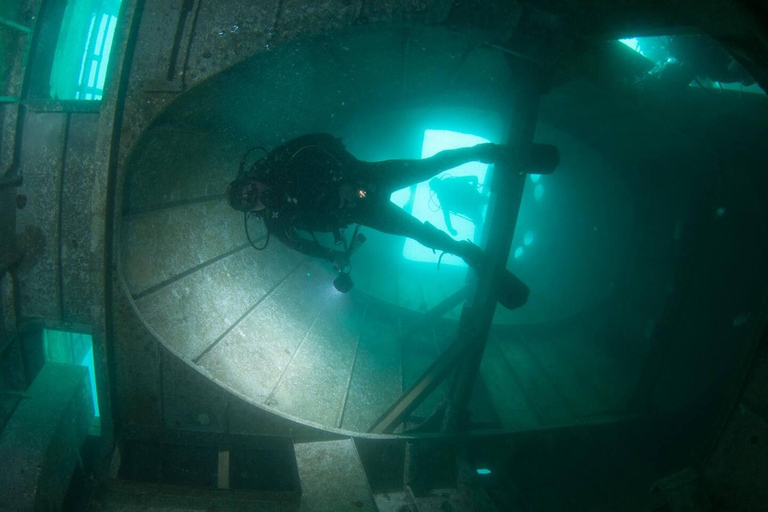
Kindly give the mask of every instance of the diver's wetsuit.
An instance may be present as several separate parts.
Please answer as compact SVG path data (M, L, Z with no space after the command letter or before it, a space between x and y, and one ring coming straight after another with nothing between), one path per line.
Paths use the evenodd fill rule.
M340 140L329 134L310 134L288 141L255 165L249 175L268 186L261 199L266 207L264 218L268 231L288 246L305 254L333 262L340 253L298 235L296 231L333 232L354 223L361 224L385 233L409 237L430 248L458 255L475 269L482 263L482 251L469 242L456 241L447 234L428 223L423 223L390 201L392 192L426 180L439 173L470 161L490 162L496 158L497 146L489 144L440 152L432 157L419 160L392 160L377 162L360 161L347 151ZM341 208L340 192L342 188L351 194L351 201ZM522 296L527 297L528 291L524 284L518 280Z

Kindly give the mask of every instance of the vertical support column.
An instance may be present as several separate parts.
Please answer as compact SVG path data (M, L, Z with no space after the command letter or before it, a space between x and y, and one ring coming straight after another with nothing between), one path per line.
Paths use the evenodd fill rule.
M463 339L467 349L466 356L458 366L452 386L449 407L443 429L465 431L471 427L468 406L477 376L497 303L495 289L504 274L517 221L526 177L525 168L535 131L543 82L542 70L533 63L509 56L509 63L517 82L512 92L513 112L507 143L516 150L510 158L496 163L491 186L491 198L484 236L485 240L486 264L479 271L474 293L462 311L459 327L459 339Z

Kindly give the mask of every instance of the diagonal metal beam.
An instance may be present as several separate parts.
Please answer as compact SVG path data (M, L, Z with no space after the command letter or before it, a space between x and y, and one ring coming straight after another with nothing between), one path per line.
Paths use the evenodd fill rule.
M466 342L467 337L459 335L456 339L435 361L409 389L405 391L399 399L369 428L368 433L392 434L408 415L421 405L424 400L434 391L457 366L467 349Z
M421 315L416 324L411 327L405 334L401 335L401 339L405 340L411 337L414 333L431 325L441 318L455 307L462 303L469 295L470 289L470 285L466 285L461 288Z

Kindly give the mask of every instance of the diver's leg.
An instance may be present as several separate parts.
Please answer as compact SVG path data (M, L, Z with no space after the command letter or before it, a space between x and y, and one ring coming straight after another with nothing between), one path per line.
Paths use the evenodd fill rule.
M442 151L431 157L423 159L399 160L391 160L376 162L368 162L360 161L358 168L361 180L373 182L392 191L401 189L426 180L439 173L459 166L467 162L476 161L488 164L493 163L502 155L503 147L495 144L487 143L469 147Z
M362 210L355 211L355 221L384 233L408 237L413 239L425 246L436 250L448 252L460 256L472 266L479 264L482 257L482 250L478 248L469 242L461 242L454 239L446 233L428 223L424 223L389 201L381 201Z
M457 255L476 271L484 264L484 253L479 247L468 241L457 241L444 232L427 223L423 223L392 203L387 201L359 211L355 221L372 228L385 233L409 237L427 247ZM497 291L499 300L503 306L509 309L515 309L524 305L527 301L530 291L524 283L510 272L506 271L501 277L502 281Z

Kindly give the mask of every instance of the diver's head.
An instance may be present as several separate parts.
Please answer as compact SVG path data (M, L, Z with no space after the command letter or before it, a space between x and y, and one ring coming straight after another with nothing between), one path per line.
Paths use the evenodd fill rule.
M226 191L226 195L229 205L236 210L245 212L263 210L265 207L262 201L262 194L265 189L265 185L262 182L239 178L230 183Z

